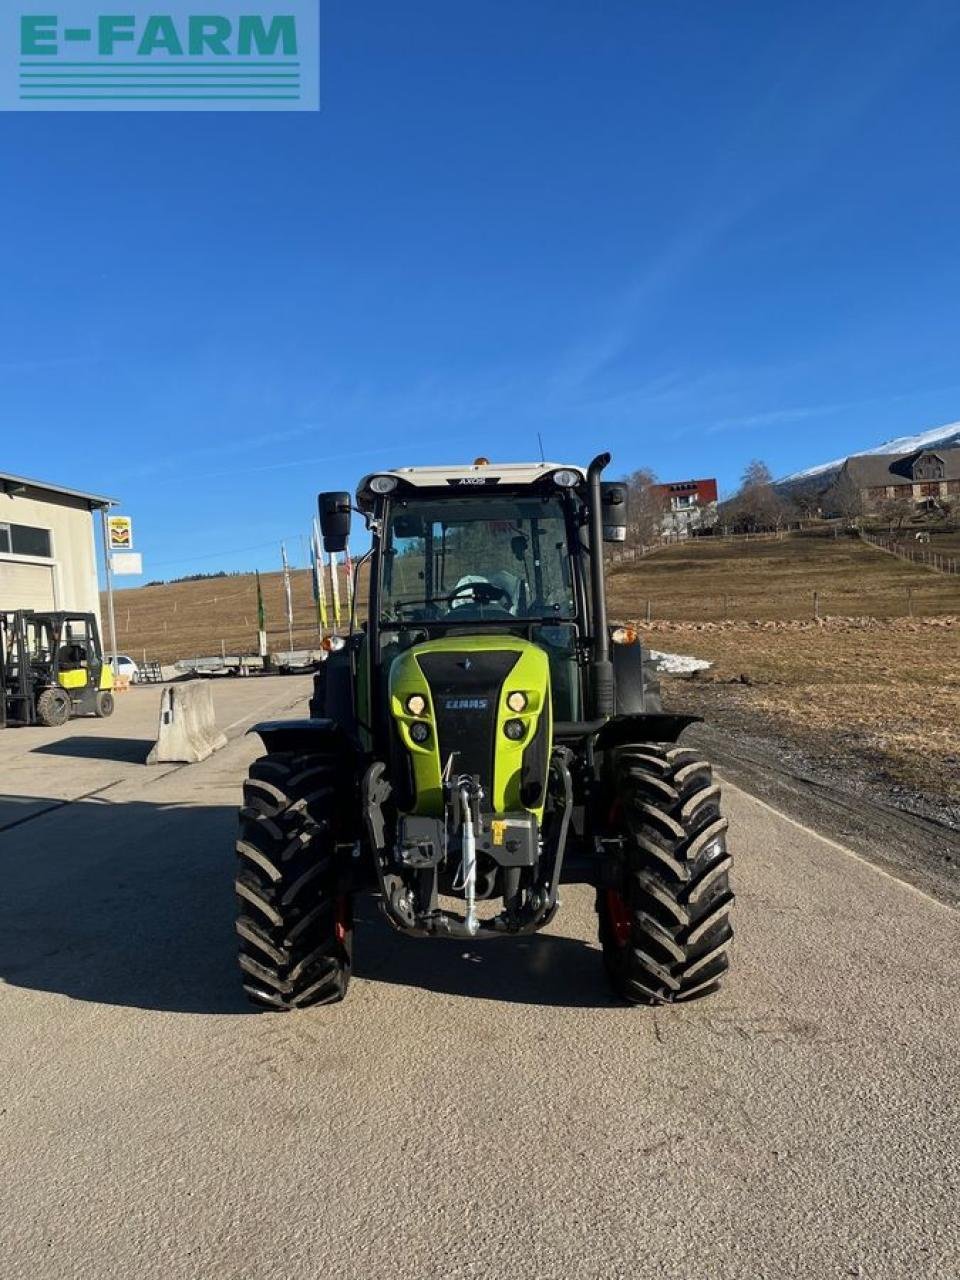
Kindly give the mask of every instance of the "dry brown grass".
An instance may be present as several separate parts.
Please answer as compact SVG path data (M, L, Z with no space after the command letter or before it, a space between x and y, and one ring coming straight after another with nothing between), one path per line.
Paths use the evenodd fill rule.
M917 568L851 539L793 538L777 542L694 542L661 550L642 562L616 568L610 577L611 613L618 618L643 618L647 596L653 599L656 620L646 635L653 647L692 653L717 663L711 679L745 710L778 721L798 739L820 747L855 743L888 763L892 773L930 791L960 791L960 580ZM256 589L253 575L135 589L116 593L119 649L165 661L219 652L222 640L229 652L256 651ZM292 572L296 646L310 647L317 637L309 572ZM262 574L270 647L274 652L288 647L281 574ZM828 618L820 627L812 621L814 588L821 592L821 612L849 618ZM722 623L724 595L729 613L743 621ZM906 618L909 586L915 619ZM751 685L726 683L744 673ZM850 616L870 615L865 621L849 621Z
M164 662L219 653L222 641L229 653L257 653L257 611L256 580L254 574L233 576L125 590L115 593L115 605L118 649L139 661L144 656ZM295 647L310 648L317 640L316 616L309 570L294 569L291 573ZM261 574L270 651L287 650L288 644L286 613L281 573ZM106 648L110 643L105 597L101 602ZM342 580L341 601L346 612L346 586Z
M792 536L779 541L696 540L660 549L639 562L614 565L609 576L610 609L618 617L644 618L649 599L653 618L672 620L814 618L814 591L820 592L820 615L898 617L907 615L924 616L960 613L960 576L948 576L908 563L850 537Z
M725 704L736 704L741 722L748 723L751 712L781 725L785 734L822 755L850 750L878 759L893 777L926 792L956 799L960 791L960 617L885 621L830 620L824 624L656 624L642 631L652 648L693 654L716 663L708 677ZM739 676L746 676L751 684L740 684Z

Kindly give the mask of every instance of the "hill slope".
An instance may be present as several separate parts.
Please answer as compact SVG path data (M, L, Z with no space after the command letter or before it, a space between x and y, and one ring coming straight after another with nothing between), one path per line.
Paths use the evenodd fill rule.
M960 576L949 577L907 563L850 537L804 535L786 535L782 540L698 539L662 548L642 560L614 566L609 579L611 610L616 617L643 618L649 599L653 618L680 621L735 619L760 620L811 618L814 612L813 592L820 592L820 615L897 617L909 614L934 616L960 613Z
M118 649L140 661L144 656L164 662L220 653L222 642L229 653L257 653L257 598L255 574L242 574L196 581L156 585L114 592ZM312 595L311 571L291 570L291 580L294 621L294 648L311 648L317 641L316 612ZM282 573L261 574L269 649L274 652L289 648ZM106 598L100 600L106 647L110 646ZM346 616L346 584L341 574L341 601Z
M892 616L960 614L960 577L947 577L905 563L851 538L789 536L780 541L698 540L663 548L640 561L612 565L609 580L611 610L615 617L644 617L648 599L654 619L687 620L810 618L813 613L813 591L820 591L820 614ZM219 653L222 643L229 652L256 653L257 629L256 578L252 574L123 590L115 594L119 650L164 661ZM309 570L291 571L295 647L311 647L318 637ZM262 574L269 647L274 652L287 649L288 640L281 573ZM346 582L341 576L341 595L346 626ZM107 627L106 602L102 601L102 616Z
M960 422L953 422L913 435L898 437L875 446L786 476L776 482L777 486L786 488L805 487L812 483L828 483L848 458L884 454L897 455L910 453L923 448L944 448L960 446Z

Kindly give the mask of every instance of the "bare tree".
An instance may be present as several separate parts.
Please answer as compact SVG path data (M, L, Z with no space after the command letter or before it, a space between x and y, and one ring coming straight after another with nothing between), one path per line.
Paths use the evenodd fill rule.
M637 549L653 544L660 534L665 508L663 497L658 491L658 479L650 468L640 468L631 473L625 480L628 487L628 526L627 545Z
M897 534L901 532L904 524L915 512L915 505L911 497L897 496L883 501L879 508L878 513L883 520L887 522L892 531L895 525Z
M843 470L823 498L828 513L852 521L864 515L862 494L847 471Z
M749 463L743 474L740 488L730 505L729 521L739 531L752 532L767 529L780 529L784 523L786 511L783 503L773 488L773 476L765 463L755 459Z

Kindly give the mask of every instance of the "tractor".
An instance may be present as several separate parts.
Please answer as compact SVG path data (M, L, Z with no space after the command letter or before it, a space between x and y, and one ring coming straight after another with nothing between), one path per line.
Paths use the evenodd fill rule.
M113 671L104 661L96 616L91 613L72 613L61 611L14 610L0 613L0 664L3 686L0 720L2 724L61 726L74 717L89 714L102 718L110 716L114 711Z
M309 717L255 725L266 750L245 780L235 886L242 983L252 1002L281 1011L334 1002L345 996L352 971L354 895L371 888L392 927L416 938L507 939L542 930L558 913L561 883L582 882L594 887L602 963L615 995L629 1004L667 1005L714 991L728 966L733 898L719 788L699 751L678 742L695 717L664 712L658 680L634 628L608 622L603 544L625 540L627 486L600 480L611 455L603 453L585 467L548 463L401 468L365 476L356 492L319 494L320 529L330 558L346 550L354 511L363 516L373 544L355 567L350 634L336 638L316 678ZM366 618L356 623L362 581Z

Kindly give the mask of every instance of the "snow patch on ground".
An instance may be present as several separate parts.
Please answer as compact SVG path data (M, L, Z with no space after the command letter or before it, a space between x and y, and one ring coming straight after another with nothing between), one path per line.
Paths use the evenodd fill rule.
M709 661L687 655L666 653L650 650L648 655L658 672L671 675L688 675L701 670L709 669L713 664Z

